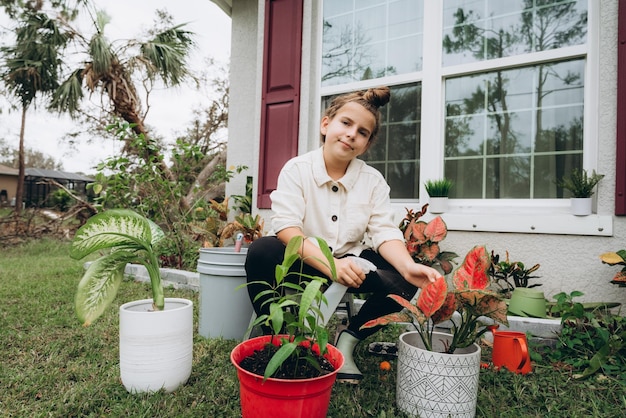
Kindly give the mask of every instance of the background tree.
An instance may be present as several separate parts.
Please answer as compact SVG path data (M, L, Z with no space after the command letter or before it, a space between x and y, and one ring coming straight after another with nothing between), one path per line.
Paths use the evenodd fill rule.
M69 40L69 36L58 27L57 22L38 10L25 9L20 18L20 23L16 29L14 45L0 48L3 58L2 69L2 78L11 93L19 102L21 109L21 121L19 138L18 163L18 182L16 196L15 216L19 217L22 208L24 175L24 141L27 112L38 96L50 95L58 88L61 62L61 53Z
M136 83L139 79L144 85L152 86L155 82L160 81L167 87L178 85L189 75L187 68L187 60L194 43L192 39L193 34L183 29L183 25L172 25L170 16L162 11L159 16L162 28L150 32L151 37L145 41L131 40L117 48L106 37L104 31L110 19L103 11L94 10L92 6L87 6L87 11L92 18L94 33L89 37L68 26L77 49L84 57L77 67L69 70L69 75L54 93L49 108L62 112L67 112L73 117L77 116L80 106L83 101L83 86L91 93L98 92L108 100L108 111L114 116L126 121L136 135L142 135L150 145L141 149L133 148L133 139L127 138L124 151L130 153L144 152L143 157L156 163L164 178L173 182L177 181L167 164L158 144L152 138L144 122L146 113L142 112L142 104L137 92ZM187 203L181 199L181 205Z
M25 168L37 168L53 170L63 170L63 166L61 162L56 160L52 157L42 152L26 147L24 149L24 164ZM11 147L2 139L0 139L0 164L14 168L19 168L19 150Z

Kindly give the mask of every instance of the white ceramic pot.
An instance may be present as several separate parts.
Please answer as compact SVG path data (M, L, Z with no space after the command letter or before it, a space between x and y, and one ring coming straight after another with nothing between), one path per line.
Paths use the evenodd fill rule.
M120 308L120 370L122 383L130 393L154 392L163 389L167 392L172 392L187 381L191 373L193 353L193 302L186 299L166 298L164 311L152 311L152 299L139 300L123 304Z
M578 216L586 216L592 214L592 198L591 197L587 198L570 198L571 208L571 214Z
M414 331L401 334L399 339L396 393L396 402L399 409L412 416L424 418L431 417L475 417L480 367L481 349L476 343L466 348L457 349L454 354L442 353L445 341L451 340L451 335L437 332L433 333L433 351L425 350L418 332Z
M429 203L428 212L435 214L447 212L448 208L448 197L429 197Z

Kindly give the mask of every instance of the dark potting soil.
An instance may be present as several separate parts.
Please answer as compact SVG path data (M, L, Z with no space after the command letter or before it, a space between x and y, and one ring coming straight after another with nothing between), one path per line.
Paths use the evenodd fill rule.
M333 372L335 370L333 366L327 359L312 352L305 347L299 346L296 350L297 355L295 354L286 359L285 361L272 377L280 379L305 379L317 377ZM257 350L251 355L243 359L239 365L244 369L258 375L263 376L268 363L273 355L279 348L272 344L268 344L261 350Z

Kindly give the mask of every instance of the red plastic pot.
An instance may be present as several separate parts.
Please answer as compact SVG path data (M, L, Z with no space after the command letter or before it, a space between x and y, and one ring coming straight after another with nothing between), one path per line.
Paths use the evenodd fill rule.
M231 353L231 361L237 369L238 378L240 382L240 396L242 417L267 418L281 417L282 418L298 417L322 418L326 417L333 385L336 379L337 372L342 366L344 361L343 356L334 346L328 345L328 353L324 356L334 367L336 371L320 377L308 379L283 379L269 378L264 381L263 377L242 369L239 364L243 359L251 355L256 350L262 349L270 340L272 336L261 336L244 341L236 346Z

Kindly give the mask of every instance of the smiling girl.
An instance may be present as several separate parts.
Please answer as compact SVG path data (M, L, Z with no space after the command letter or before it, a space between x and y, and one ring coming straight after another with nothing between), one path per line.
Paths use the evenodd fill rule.
M275 266L282 262L286 244L293 236L320 237L328 243L335 259L337 281L349 287L349 292L370 294L357 315L350 319L349 326L338 337L336 345L344 356L345 362L337 377L339 382L358 383L363 377L353 359L354 348L361 341L376 332L379 328L360 330L360 326L369 320L389 313L401 311L401 307L386 295L395 293L410 301L419 288L441 276L435 269L415 263L406 249L402 233L394 222L389 194L390 189L382 175L357 157L366 152L372 145L378 134L381 116L379 108L389 102L390 88L380 87L346 94L335 98L325 112L320 125L323 146L318 149L296 157L287 162L279 174L277 188L271 195L272 205L271 234L253 242L248 250L246 269L248 282L265 281L274 276ZM311 241L305 240L300 253L305 260L304 274L330 276L330 271L320 260L324 259L320 249ZM355 257L365 259L377 267L371 271L363 271ZM267 313L268 305L262 306L265 299L261 298L253 302L257 314ZM251 300L266 287L249 284L248 289ZM297 262L291 269L297 272L300 268Z

